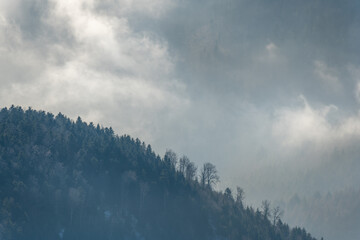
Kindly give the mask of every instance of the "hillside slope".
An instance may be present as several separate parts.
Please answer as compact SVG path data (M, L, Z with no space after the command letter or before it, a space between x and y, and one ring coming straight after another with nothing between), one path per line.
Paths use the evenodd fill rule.
M243 205L241 199L234 197L229 189L223 193L212 190L211 185L201 184L194 175L189 176L168 156L162 158L154 153L150 146L128 136L116 136L111 128L104 128L85 123L79 117L75 123L60 113L56 116L42 111L24 110L19 107L3 108L0 113L0 239L8 240L37 239L145 239L149 240L174 239L184 240L221 239L247 239L256 240L274 239L314 240L304 229L297 228L291 229L279 220L273 221L262 212Z

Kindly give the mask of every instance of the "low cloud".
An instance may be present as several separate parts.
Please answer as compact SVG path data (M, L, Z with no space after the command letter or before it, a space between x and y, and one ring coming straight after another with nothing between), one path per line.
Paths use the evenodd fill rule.
M281 143L286 147L298 147L306 143L319 143L328 140L334 128L328 121L327 117L330 111L335 111L338 109L333 105L326 106L316 109L311 107L304 96L299 96L302 106L298 108L283 108L276 111L275 116L275 122L273 128L273 134L280 139Z
M129 25L125 14L130 14L130 9L137 13L137 3L131 1L118 5L125 8L123 16L105 15L98 12L96 8L98 3L94 1L48 1L46 5L51 5L38 16L26 16L37 19L41 26L35 27L43 28L50 32L60 30L56 37L48 39L46 35L40 35L33 39L26 38L21 20L14 18L5 11L1 13L1 23L0 27L2 86L0 98L3 106L14 104L25 106L30 106L56 112L60 111L72 117L80 115L89 121L101 122L143 138L150 142L151 138L150 130L146 130L151 122L157 121L158 117L154 112L163 112L171 115L173 111L180 112L189 104L185 91L185 85L178 81L173 74L174 61L169 54L166 42L156 35L143 32L136 32ZM157 5L162 5L162 0L146 4L146 14L152 14ZM1 5L6 9L13 11L18 10L15 3ZM37 1L33 7L39 7ZM119 124L114 119L121 119ZM17 4L23 3L19 0Z
M300 148L304 146L321 147L322 150L328 151L331 147L338 146L342 146L351 141L356 139L360 139L360 113L352 116L343 116L339 115L339 109L333 105L329 105L314 107L310 105L304 96L299 97L302 103L302 106L295 108L282 108L276 111L275 116L275 121L273 127L273 135L278 138L284 147L296 148Z

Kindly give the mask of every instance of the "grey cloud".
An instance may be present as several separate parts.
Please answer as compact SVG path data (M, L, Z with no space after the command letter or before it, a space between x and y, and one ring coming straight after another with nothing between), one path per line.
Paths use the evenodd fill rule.
M113 126L118 134L130 134L151 144L160 155L167 148L188 156L199 164L209 160L218 167L222 180L222 187L240 185L246 189L249 204L268 198L286 197L296 192L306 195L318 190L332 191L358 182L358 172L360 164L357 160L359 137L358 123L360 70L359 47L359 2L354 0L338 1L290 1L280 0L272 1L158 0L124 1L120 0L90 1L0 1L0 95L1 107L14 104L47 110L56 113L60 111L74 118L80 115L86 120ZM301 94L306 100L308 108L298 98Z
M233 91L240 93L256 101L266 101L264 97L276 100L277 95L302 94L317 96L308 86L320 90L320 86L312 85L314 81L313 72L311 68L314 60L323 61L331 66L341 67L349 61L360 61L349 43L358 40L348 37L352 32L352 27L356 21L356 16L354 1L341 2L328 1L324 2L318 1L258 1L198 1L194 2L180 1L179 6L169 13L160 24L160 32L164 34L181 59L179 71L190 84L199 82L201 86L207 85L210 90L218 92L223 91L223 95ZM267 66L256 60L269 43L273 43L279 48L279 52L286 56L287 64L277 68ZM261 81L259 85L252 82ZM264 87L269 91L262 91ZM323 98L330 98L324 94Z
M8 105L12 104L27 105L57 112L61 111L73 117L79 114L92 121L99 121L104 120L104 124L111 124L116 128L139 137L146 136L147 141L151 139L147 131L146 122L157 122L155 112L162 111L168 115L174 111L169 105L179 110L186 106L188 101L183 93L183 85L172 76L172 61L167 52L167 47L165 43L143 32L134 32L128 25L127 18L98 15L94 10L93 1L72 3L67 1L49 1L24 4L24 8L19 8L23 2L19 1L14 3L15 7L2 3L5 11L1 14L5 22L1 27L3 73L1 94L2 104Z

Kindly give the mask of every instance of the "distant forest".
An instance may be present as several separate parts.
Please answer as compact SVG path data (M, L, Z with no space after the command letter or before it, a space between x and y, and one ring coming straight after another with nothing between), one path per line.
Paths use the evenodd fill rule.
M264 201L260 209L243 205L244 193L240 186L234 192L228 188L223 191L215 191L214 187L220 179L215 166L209 162L198 168L187 156L178 156L173 150L168 150L163 157L156 154L149 145L127 135L117 136L112 129L84 122L79 116L75 122L60 113L55 116L50 113L12 106L0 110L0 240L74 239L79 240L105 239L184 240L201 240L205 239L230 240L311 240L315 239L302 228L291 228L281 220L282 210L277 207L271 207L269 201Z
M295 222L302 226L309 226L308 228L313 234L326 233L327 239L359 239L360 233L359 225L360 213L360 188L357 190L344 188L343 190L331 193L321 194L317 191L313 196L307 197L300 197L296 194L286 203L279 203L285 210L284 218L288 219L289 223Z

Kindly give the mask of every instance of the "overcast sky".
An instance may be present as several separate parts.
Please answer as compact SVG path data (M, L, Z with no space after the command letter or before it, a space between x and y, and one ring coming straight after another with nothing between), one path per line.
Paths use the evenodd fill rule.
M241 185L244 189L249 203L267 199L287 198L296 193L305 195L320 191L333 191L349 187L357 188L360 180L360 53L360 2L356 0L254 0L43 0L0 0L0 107L18 105L57 113L61 112L74 119L79 116L87 121L113 127L117 134L129 134L151 144L157 153L163 155L168 147L180 155L185 154L199 165L209 160L217 166L222 180L220 187Z

